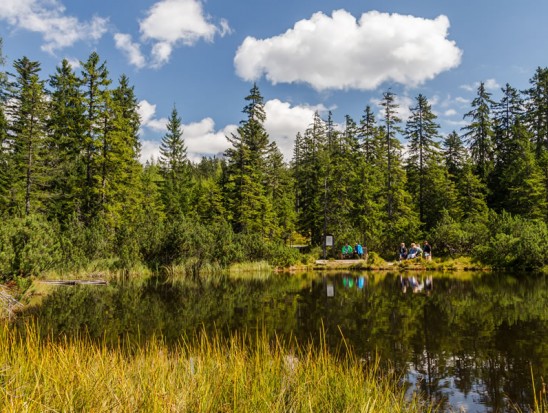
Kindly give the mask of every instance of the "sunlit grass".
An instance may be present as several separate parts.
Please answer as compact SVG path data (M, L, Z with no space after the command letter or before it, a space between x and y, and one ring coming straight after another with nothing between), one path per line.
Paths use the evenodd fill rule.
M264 261L260 261L256 262L252 262L238 263L231 265L228 272L232 278L244 278L263 279L267 279L271 277L273 273L273 268L268 262Z
M4 324L0 329L0 410L9 412L78 411L109 412L305 412L425 412L433 409L416 399L405 400L403 389L398 388L394 378L383 378L375 363L369 366L352 356L339 360L324 349L300 348L263 337L250 337L242 333L226 340L202 335L191 341L183 341L174 349L168 349L161 339L151 340L146 346L134 348L131 343L112 349L104 345L97 345L82 337L75 339L69 338L54 342L41 340L36 328L29 325L23 338L19 337Z

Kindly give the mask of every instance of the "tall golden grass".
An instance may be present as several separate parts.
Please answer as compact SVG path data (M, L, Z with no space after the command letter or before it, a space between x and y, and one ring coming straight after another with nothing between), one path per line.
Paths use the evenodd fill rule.
M0 411L8 412L210 412L427 412L435 409L415 398L407 401L402 388L398 388L395 378L382 377L376 363L367 366L351 355L342 360L321 348L300 348L269 339L265 336L251 337L245 334L236 334L227 339L200 334L194 340L182 340L177 346L169 348L161 339L152 339L144 347L135 347L130 343L120 344L116 349L94 343L84 337L42 340L36 327L29 323L24 334L17 334L4 323L0 328Z

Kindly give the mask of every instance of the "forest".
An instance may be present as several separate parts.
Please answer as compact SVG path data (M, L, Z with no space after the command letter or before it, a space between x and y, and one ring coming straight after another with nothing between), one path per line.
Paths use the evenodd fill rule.
M359 120L346 115L343 127L336 126L332 114L316 113L309 127L295 137L294 153L289 165L264 128L265 116L263 97L255 84L243 100L242 118L236 133L226 137L232 145L223 155L192 162L188 159L181 116L174 105L161 144L159 158L140 164L138 99L126 74L112 81L105 61L94 51L76 72L65 59L50 76L42 75L40 62L24 57L15 60L12 68L6 68L0 46L0 212L3 222L0 231L0 277L37 275L46 270L71 271L95 263L109 268L128 269L141 265L153 269L184 265L196 272L205 269L222 269L234 263L260 261L283 267L308 260L292 244L310 245L310 256L320 257L325 234L333 235L335 244L330 257L346 242L359 242L385 259L395 260L398 243L428 239L438 257L467 256L497 268L537 269L548 265L548 68L538 68L531 76L528 90L518 90L507 83L501 90L501 100L494 100L484 84L480 82L462 128L443 135L428 99L421 93L414 99L409 120L399 119L396 95L389 90L380 95L382 111L379 115L366 105Z

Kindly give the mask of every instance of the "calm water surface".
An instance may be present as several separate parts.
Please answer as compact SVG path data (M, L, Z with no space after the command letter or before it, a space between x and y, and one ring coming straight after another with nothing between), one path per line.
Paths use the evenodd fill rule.
M526 412L533 401L532 373L539 385L542 377L548 381L548 284L546 277L479 274L442 275L433 273L404 274L354 273L321 273L294 275L274 275L265 279L227 280L169 283L153 277L144 283L124 283L105 286L80 286L60 287L37 308L30 310L26 317L36 317L38 323L57 336L85 331L92 337L112 343L127 337L138 343L161 333L168 343L176 343L183 335L192 336L199 328L227 334L236 331L263 329L271 336L292 337L302 343L319 342L324 330L324 339L334 352L345 352L342 336L358 355L366 360L380 354L383 365L400 373L408 392L418 392L450 409L472 412L512 412L510 401Z

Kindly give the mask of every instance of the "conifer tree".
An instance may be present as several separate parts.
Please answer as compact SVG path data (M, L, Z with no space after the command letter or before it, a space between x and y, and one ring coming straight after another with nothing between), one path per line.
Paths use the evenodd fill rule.
M232 134L228 139L232 145L225 153L227 160L227 165L225 189L225 196L227 208L231 213L230 218L234 231L238 233L257 233L268 239L276 232L275 215L273 211L272 202L265 187L266 175L266 160L269 149L269 137L264 127L265 115L263 98L256 83L245 99L248 103L243 110L248 119L242 120L236 134Z
M328 212L326 204L326 200L328 188L327 183L328 158L326 126L319 113L315 112L312 124L307 128L302 136L298 136L293 163L296 192L297 227L300 233L310 238L313 245L321 245Z
M352 191L354 209L352 213L355 225L358 229L361 241L370 248L377 249L381 242L381 235L384 229L384 212L382 200L382 196L384 189L384 180L382 156L380 150L382 146L382 133L376 121L375 116L370 106L367 106L361 119L358 136L359 148L356 154L357 176Z
M133 88L129 84L127 77L122 75L119 81L119 85L106 96L106 109L103 113L103 125L102 140L100 144L100 156L97 163L100 175L100 194L101 212L105 214L110 225L116 228L124 222L135 222L144 201L139 190L141 167L139 160L140 145L138 134L140 122L138 112L138 107Z
M486 184L493 167L494 148L493 147L493 135L494 135L492 122L490 116L493 103L490 93L486 90L484 82L481 82L477 90L477 97L471 102L472 110L464 115L464 119L470 118L470 124L462 128L465 132L463 136L470 148L472 160L475 165L475 171L482 181Z
M11 148L13 160L12 189L12 200L13 206L17 212L27 215L39 209L44 196L43 188L45 184L46 171L44 169L45 145L47 106L45 94L44 82L39 79L40 63L24 57L13 62L16 71L12 94L7 108L10 121Z
M438 172L440 168L436 168L438 157L440 150L437 140L439 137L439 126L436 122L437 117L432 111L428 99L420 93L416 99L416 105L411 110L411 116L406 123L405 136L409 140L407 164L407 177L408 187L414 198L419 211L419 220L424 223L426 214L425 205L426 201L425 196L427 181L433 181L432 177L427 177L428 174ZM433 211L429 209L429 215Z
M404 237L410 237L418 236L419 224L418 214L412 207L411 197L406 188L406 175L402 165L402 149L401 144L396 134L402 132L399 124L401 120L397 114L398 107L395 94L389 91L383 94L381 105L384 111L383 123L381 127L382 145L379 149L381 154L379 164L383 166L385 187L382 199L385 205L385 219L386 223L382 237L384 244L380 247L386 250L394 249Z
M96 52L92 52L86 62L82 62L81 84L85 110L85 115L83 145L84 175L84 184L82 190L82 213L88 223L99 213L101 199L101 168L98 164L100 157L105 155L100 152L105 140L103 135L106 131L105 126L105 121L108 117L107 110L107 101L109 93L108 87L112 81L108 78L108 72L105 62L100 63L100 57Z
M7 207L9 200L9 188L10 184L9 171L9 150L8 127L8 123L5 112L5 108L8 90L8 84L7 75L3 69L5 62L3 54L3 39L0 37L0 213L2 213Z
M443 151L445 166L453 182L460 174L468 157L467 150L464 145L461 138L456 131L451 131L445 138L443 142Z
M175 106L174 106L169 117L167 125L167 131L162 139L160 147L160 164L163 178L162 193L166 214L172 218L187 215L190 211L191 190L192 186L189 162L187 155L187 149L183 136L182 121Z
M84 149L83 145L85 118L85 110L79 80L66 59L64 59L54 74L50 77L49 84L51 88L48 124L48 132L47 146L52 156L49 157L51 174L48 185L49 195L48 214L55 217L61 221L68 219L72 214L80 212L81 202L83 196L81 192L84 186L84 160L82 156Z

